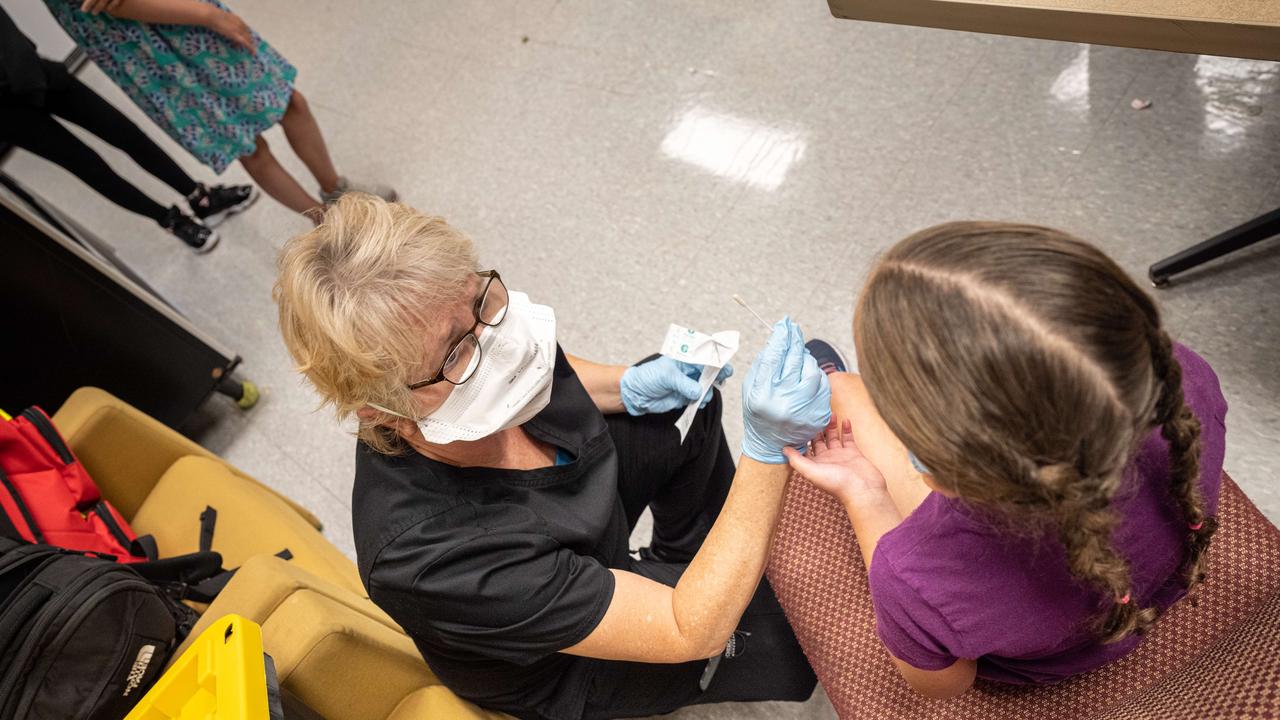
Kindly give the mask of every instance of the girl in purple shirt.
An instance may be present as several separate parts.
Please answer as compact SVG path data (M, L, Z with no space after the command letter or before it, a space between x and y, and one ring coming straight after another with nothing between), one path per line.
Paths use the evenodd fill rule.
M1226 405L1212 369L1194 352L1170 340L1153 300L1101 251L1062 232L1033 226L963 221L930 228L900 242L873 268L858 302L853 326L861 375L832 375L834 422L806 454L788 451L794 469L845 506L867 563L878 634L906 681L926 695L945 697L966 691L977 676L1012 683L1051 683L1098 667L1133 650L1146 627L1202 578L1206 549L1213 533L1224 451Z

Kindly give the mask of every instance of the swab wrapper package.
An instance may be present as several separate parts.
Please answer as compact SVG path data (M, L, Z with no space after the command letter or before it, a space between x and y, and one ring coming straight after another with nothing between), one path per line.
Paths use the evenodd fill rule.
M695 414L710 391L720 371L730 360L738 349L740 340L739 332L734 330L724 331L708 335L676 324L670 324L660 354L680 361L702 366L702 372L699 381L701 391L698 398L688 405L675 423L683 443Z

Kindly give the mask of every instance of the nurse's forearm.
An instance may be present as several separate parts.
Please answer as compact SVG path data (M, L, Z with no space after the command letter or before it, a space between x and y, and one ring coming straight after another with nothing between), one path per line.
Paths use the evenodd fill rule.
M110 16L150 23L208 26L220 11L217 7L193 0L123 0L108 12Z
M566 358L596 406L603 414L608 414L626 412L621 397L620 386L621 378L627 367L618 365L607 365L589 361L566 354Z
M790 471L787 465L764 464L743 455L725 504L708 536L676 586L672 600L675 620L682 633L704 651L700 656L709 656L721 652L754 594L764 571L774 531L780 516L783 496Z

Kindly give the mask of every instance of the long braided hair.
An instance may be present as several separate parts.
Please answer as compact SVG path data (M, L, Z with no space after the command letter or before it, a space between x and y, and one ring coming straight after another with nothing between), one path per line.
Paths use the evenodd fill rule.
M1131 569L1111 541L1119 520L1112 505L1126 478L1126 469L1147 434L1157 426L1170 446L1171 495L1187 525L1184 573L1189 588L1202 578L1206 550L1217 523L1206 515L1199 487L1199 423L1182 398L1181 371L1154 302L1112 261L1093 246L1064 233L1039 226L962 221L933 227L906 238L888 251L871 274L859 299L855 327L859 363L869 394L890 428L930 468L934 481L967 502L1007 518L1033 522L1057 532L1072 575L1095 590L1100 597L1096 636L1111 643L1146 628L1158 613L1131 598Z

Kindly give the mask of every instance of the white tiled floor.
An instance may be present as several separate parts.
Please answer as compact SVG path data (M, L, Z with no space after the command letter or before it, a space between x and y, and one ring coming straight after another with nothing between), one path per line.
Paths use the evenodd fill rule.
M484 259L536 300L556 307L565 349L605 361L627 362L655 350L669 321L709 330L743 328L745 363L763 340L729 297L739 292L767 316L792 313L809 333L849 346L853 295L876 254L907 233L940 220L963 218L1020 219L1060 227L1099 243L1137 278L1155 260L1280 204L1280 65L836 21L818 1L720 2L541 0L436 1L234 0L234 8L300 69L299 88L311 99L342 173L393 183L409 203L445 216L478 239ZM245 356L244 373L265 389L262 404L247 414L216 397L188 430L218 452L317 511L333 540L350 553L351 440L295 378L276 331L270 293L276 248L307 223L267 200L223 226L224 244L209 257L196 257L155 227L108 204L61 171L20 152L5 169L106 237L141 274L198 323ZM1228 470L1273 520L1280 520L1280 318L1280 241L1273 241L1194 274L1157 294L1176 335L1215 365L1230 404ZM680 717L833 717L821 694L802 706L728 706L685 710ZM176 198L109 147L102 154L166 205ZM144 116L94 67L80 76L147 127ZM731 443L740 438L739 404L731 391L725 417ZM183 165L204 181L213 177L151 127ZM303 178L278 128L267 137ZM222 180L244 181L243 170L234 166ZM1132 110L1134 97L1152 100L1149 110Z

